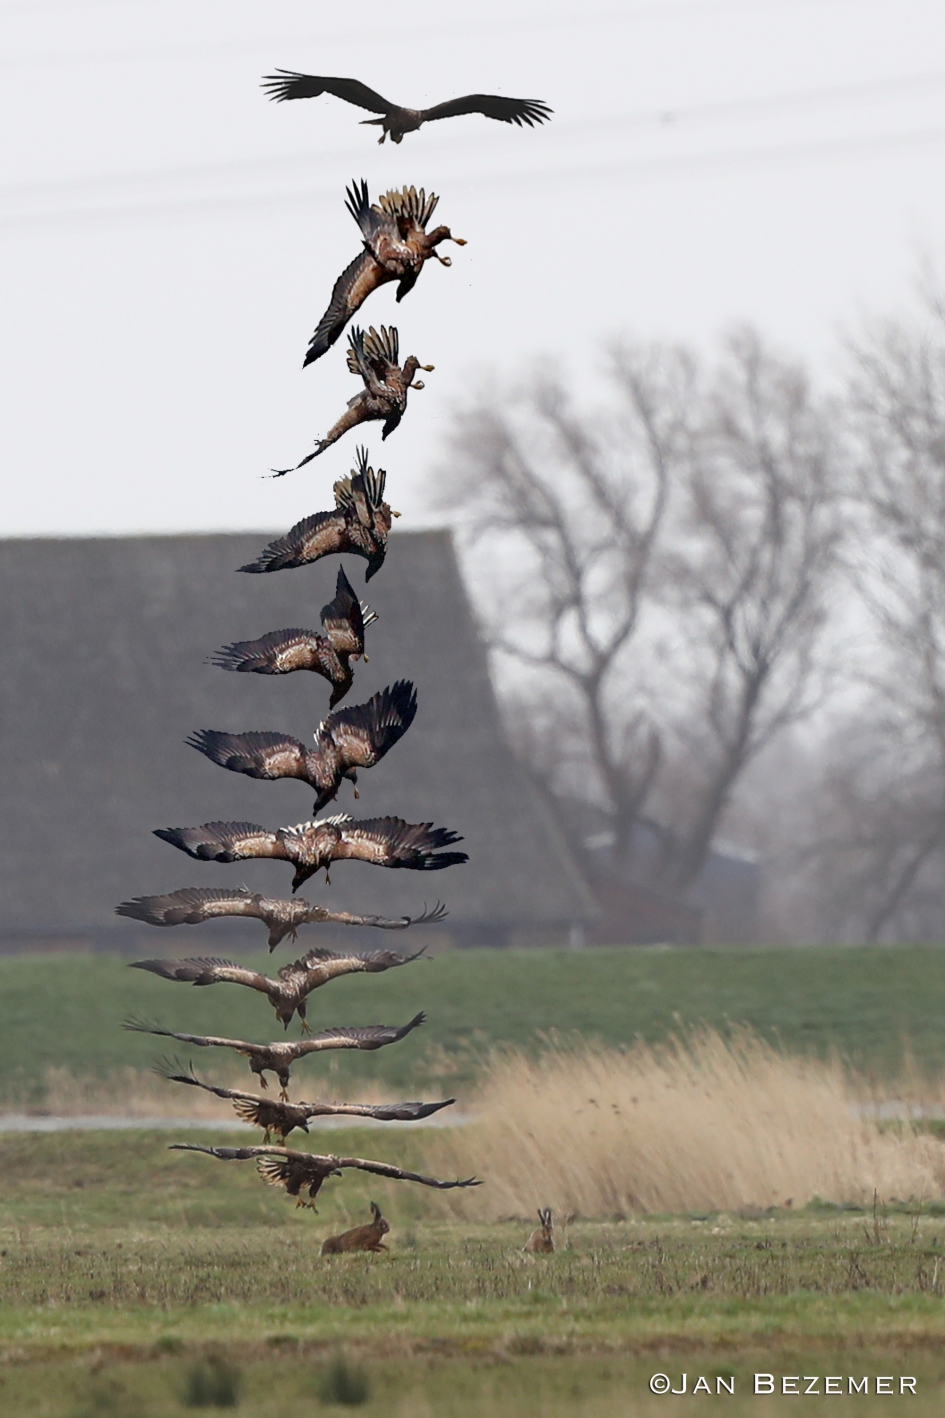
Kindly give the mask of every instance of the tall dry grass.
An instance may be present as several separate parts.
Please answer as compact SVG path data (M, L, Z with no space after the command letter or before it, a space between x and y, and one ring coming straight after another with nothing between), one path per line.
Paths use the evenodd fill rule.
M574 1051L553 1047L537 1058L510 1051L494 1057L477 1096L474 1123L436 1137L425 1151L441 1170L482 1176L488 1183L474 1192L448 1194L450 1207L492 1220L505 1215L532 1215L539 1204L587 1216L802 1205L816 1196L837 1202L868 1202L876 1189L884 1197L937 1199L945 1187L945 1146L906 1123L885 1129L863 1110L863 1093L839 1064L786 1055L745 1031L728 1037L706 1030L657 1046L637 1045L626 1052L588 1047Z

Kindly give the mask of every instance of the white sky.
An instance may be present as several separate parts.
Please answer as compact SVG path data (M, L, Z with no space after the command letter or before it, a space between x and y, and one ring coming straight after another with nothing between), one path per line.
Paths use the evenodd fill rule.
M560 360L593 399L602 339L619 332L707 343L733 321L751 320L780 346L831 369L839 330L864 311L902 308L922 257L938 258L945 244L945 9L940 0L584 0L495 0L402 7L376 0L334 6L306 0L0 0L0 110L6 138L0 158L0 237L6 281L0 371L4 393L0 535L278 528L331 503L331 482L351 466L355 434L302 471L273 483L260 475L299 459L360 387L345 370L343 341L312 369L300 370L305 348L337 276L359 248L359 233L343 206L345 184L364 175L372 192L409 182L440 193L439 217L469 241L448 271L433 265L399 308L389 286L364 307L365 323L397 323L402 350L436 366L380 458L379 424L367 439L409 528L423 521L423 478L435 464L453 404L487 371L512 378L540 359ZM265 101L258 80L275 67L358 77L397 101L419 107L474 90L545 99L556 115L543 129L521 130L471 116L428 126L393 148L356 124L362 112L330 98L277 105Z

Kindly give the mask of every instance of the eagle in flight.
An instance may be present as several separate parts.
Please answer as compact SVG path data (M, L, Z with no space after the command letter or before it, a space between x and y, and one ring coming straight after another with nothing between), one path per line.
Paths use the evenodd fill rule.
M238 568L242 572L259 574L304 566L334 553L350 553L366 558L368 565L364 580L369 581L384 563L392 518L401 516L384 500L386 473L383 469L376 472L368 466L367 448L359 447L357 451L358 470L334 484L335 510L318 512L297 523L287 535L270 543L255 561Z
M519 99L483 94L471 94L425 109L412 109L395 105L361 82L346 78L313 76L302 73L277 69L276 73L263 79L262 86L270 99L279 102L328 94L382 116L362 121L366 125L381 126L380 144L388 137L395 143L400 143L406 133L416 131L425 122L470 114L480 114L495 120L520 126L532 126L545 122L553 112L543 101Z
M265 995L286 1029L297 1012L304 1033L311 1033L306 1017L306 1000L310 993L337 977L358 972L379 973L415 960L424 953L425 947L410 955L403 955L391 950L379 950L366 954L341 955L326 949L314 949L298 960L281 967L275 979L229 960L210 957L183 959L153 959L131 962L130 967L146 970L166 979L204 986L227 982L246 986Z
M353 184L347 191L347 208L359 226L363 239L363 250L347 267L335 283L328 308L316 328L303 363L303 368L321 357L337 340L347 322L374 290L391 281L399 282L396 297L398 303L413 288L426 262L432 257L448 268L452 262L435 248L447 239L463 247L465 240L453 236L449 227L440 225L428 233L426 229L439 200L437 196L412 187L389 191L380 196L377 203L370 204L367 183L362 179L360 186Z
M404 916L392 919L332 911L298 897L289 899L269 898L244 888L233 889L192 887L161 895L140 897L120 904L116 909L117 914L157 926L193 925L219 917L252 917L263 921L269 930L268 945L271 953L286 936L295 942L299 925L310 923L327 923L395 930L405 929L412 925L437 923L447 917L447 908L441 902L416 917ZM331 951L321 951L323 957L331 956Z
M358 798L357 769L372 767L381 760L407 730L415 717L417 705L415 688L410 681L400 681L376 694L366 703L334 711L317 727L313 749L308 749L299 741L281 733L264 731L235 734L212 730L197 731L185 741L220 766L259 779L299 778L317 790L313 816L335 797L344 779L351 781Z
M268 1185L283 1187L287 1194L297 1199L296 1206L307 1206L316 1211L315 1199L324 1181L330 1176L341 1176L343 1169L356 1169L392 1179L407 1180L438 1189L464 1188L482 1184L474 1177L463 1180L445 1181L401 1169L390 1164L352 1157L312 1154L267 1145L241 1148L211 1147L194 1144L170 1144L170 1150L186 1150L204 1153L222 1160L257 1160L257 1171ZM308 1190L308 1203L301 1196L302 1190Z
M456 1102L455 1097L433 1103L409 1102L376 1105L370 1104L286 1102L239 1090L210 1084L197 1077L192 1065L185 1071L179 1059L171 1060L163 1059L154 1068L154 1072L169 1080L198 1087L220 1098L231 1101L237 1116L249 1125L264 1128L264 1142L268 1143L274 1134L284 1141L296 1127L308 1132L310 1119L328 1116L366 1117L379 1121L416 1121L427 1117Z
M469 860L466 853L438 850L463 839L450 829L434 828L431 823L409 824L397 817L356 820L342 814L327 818L307 821L272 831L253 823L216 821L192 828L155 829L154 834L195 858L227 863L245 859L268 858L290 861L296 868L292 883L293 892L323 867L327 873L333 861L358 860L393 869L438 870Z
M262 1044L216 1036L199 1036L167 1030L157 1025L133 1018L125 1021L123 1027L134 1032L143 1032L174 1039L200 1047L228 1047L247 1057L251 1071L257 1075L263 1088L268 1087L265 1077L267 1071L276 1074L280 1082L282 1099L286 1101L292 1063L311 1053L338 1049L375 1050L398 1041L424 1022L425 1014L421 1011L403 1027L376 1025L358 1028L344 1027L328 1028L299 1041L278 1041Z
M319 612L324 634L297 628L269 632L257 640L235 642L224 647L213 656L210 662L220 668L238 672L274 675L307 669L321 675L333 686L328 708L333 708L347 693L353 682L352 662L364 657L367 663L364 647L364 629L378 618L376 613L357 599L342 566L338 572L335 598Z
M397 428L406 410L408 389L423 389L424 383L414 378L418 370L433 372L433 365L422 365L414 355L408 356L401 368L399 361L399 337L397 328L382 326L379 332L372 327L366 333L357 326L350 332L347 365L350 372L361 377L365 388L348 402L347 409L323 438L317 441L315 449L292 468L273 470L274 476L282 476L305 465L337 441L348 431L364 422L383 420L383 440Z

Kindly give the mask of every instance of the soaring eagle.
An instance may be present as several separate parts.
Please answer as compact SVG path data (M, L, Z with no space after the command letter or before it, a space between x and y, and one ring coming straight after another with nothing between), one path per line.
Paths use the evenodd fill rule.
M117 914L158 926L193 925L218 917L244 916L262 919L269 931L268 943L271 953L287 935L292 941L296 941L298 927L309 922L330 923L398 930L419 924L434 924L444 919L448 912L442 903L416 917L405 916L394 919L332 911L299 898L289 899L269 898L244 888L184 888L168 894L142 897L121 904L115 909ZM327 958L332 952L321 951L320 956Z
M398 302L413 288L426 261L433 257L446 267L451 265L450 259L439 254L435 248L448 239L462 246L467 242L453 236L448 226L440 225L428 233L426 228L439 201L438 196L413 187L390 191L380 196L376 204L370 204L367 183L362 179L359 187L353 184L347 191L347 208L359 226L364 240L363 250L347 267L333 287L330 303L311 340L303 367L320 358L337 340L347 322L375 289L391 281L399 282L396 298Z
M339 955L329 950L315 949L298 960L282 967L275 978L228 960L210 957L177 960L153 959L132 962L130 968L143 969L167 979L202 986L225 982L236 983L265 994L286 1029L297 1012L304 1033L311 1033L306 1016L306 1000L310 993L335 978L356 972L379 973L415 960L424 953L422 949L406 956L391 950L378 950L366 955Z
M308 750L300 741L280 733L263 731L235 734L211 730L196 731L185 741L220 766L259 779L299 778L317 790L313 816L335 797L344 778L354 784L357 798L357 769L375 766L405 733L416 715L416 692L411 681L400 681L374 695L367 703L334 711L323 720L316 731L314 747Z
M495 95L472 94L442 103L432 108L416 110L395 105L364 84L354 79L312 76L302 73L278 69L275 74L263 78L262 85L270 99L278 102L329 94L382 117L362 121L365 125L382 126L381 143L389 136L392 142L399 144L406 133L416 131L424 122L476 113L498 121L530 126L545 122L553 111L543 101L508 98Z
M341 1175L343 1169L351 1168L394 1179L407 1180L438 1189L449 1189L482 1185L478 1178L444 1181L398 1168L390 1164L351 1157L311 1154L273 1146L260 1146L239 1148L209 1147L196 1144L171 1144L169 1150L187 1150L204 1153L222 1160L245 1160L258 1159L257 1168L264 1181L271 1186L282 1186L288 1195L296 1197L298 1206L309 1206L316 1211L315 1199L324 1181L330 1176ZM304 1190L308 1191L309 1201L305 1202L300 1194Z
M211 658L211 663L225 670L271 675L284 674L307 669L321 675L333 686L328 708L333 708L347 693L353 682L352 662L364 657L364 629L378 618L376 613L357 599L342 567L338 571L335 598L319 612L324 634L296 628L270 632L256 640L236 642L224 647Z
M376 474L369 466L367 450L360 446L357 451L358 471L334 483L335 510L315 513L296 524L287 535L269 544L255 561L237 569L243 573L261 573L295 568L314 562L327 555L346 552L364 557L369 564L364 580L369 581L384 563L392 518L401 516L384 499L386 472L380 469Z
M180 1061L164 1059L155 1066L154 1071L166 1079L198 1087L232 1103L238 1117L250 1125L262 1127L265 1132L264 1141L268 1143L274 1134L284 1141L296 1127L308 1132L310 1119L328 1116L344 1116L365 1117L380 1121L415 1121L425 1118L454 1103L455 1097L433 1103L407 1102L382 1105L335 1103L283 1102L240 1090L212 1085L198 1078L191 1066L186 1072Z
M277 1041L267 1044L261 1044L215 1036L200 1036L170 1031L142 1020L130 1019L125 1021L123 1027L134 1032L145 1032L202 1047L229 1047L248 1058L251 1071L258 1075L262 1088L268 1087L265 1077L267 1071L276 1074L280 1082L282 1099L286 1100L291 1067L296 1060L309 1054L334 1049L374 1050L398 1041L424 1022L425 1014L421 1012L403 1027L376 1025L359 1028L337 1027L323 1030L299 1041Z
M409 824L400 818L388 817L356 821L342 814L271 831L248 822L211 822L195 828L156 829L154 834L197 859L228 863L253 858L271 858L293 862L296 868L292 884L292 892L323 867L328 871L333 861L358 860L385 867L431 871L468 861L467 853L439 851L463 838L449 829L433 828L431 823Z
M348 402L347 411L339 418L323 439L317 441L315 449L292 468L272 471L277 477L302 467L323 452L351 429L364 422L383 420L383 440L397 428L406 409L408 389L423 389L424 383L414 378L419 369L430 372L435 368L431 365L421 365L415 355L408 356L402 368L399 364L399 338L397 328L382 326L379 333L372 326L366 333L357 327L350 332L347 364L350 372L361 377L365 388Z

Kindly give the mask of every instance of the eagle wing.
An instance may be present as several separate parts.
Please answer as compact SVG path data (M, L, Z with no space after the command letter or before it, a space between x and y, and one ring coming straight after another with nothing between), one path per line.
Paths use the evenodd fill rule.
M532 126L545 122L553 112L543 101L508 98L494 95L470 94L438 105L423 111L423 122L455 116L478 113L496 120L514 124Z
M257 1095L244 1091L211 1084L198 1078L193 1069L192 1065L184 1072L184 1066L178 1058L171 1060L164 1057L153 1066L153 1072L166 1079L198 1087L223 1099L234 1101L251 1102L264 1102Z
M223 1046L232 1048L247 1054L255 1053L260 1046L244 1041L215 1036L200 1036L167 1030L144 1020L129 1018L124 1021L122 1027L133 1032L144 1032L189 1043L199 1047Z
M158 926L172 926L180 924L197 924L217 916L247 916L266 920L267 914L261 897L244 889L235 891L222 888L185 888L168 894L135 898L116 907L117 914Z
M448 913L446 906L438 902L432 910L425 909L419 917L405 916L393 919L342 912L331 912L320 906L310 908L313 914L305 919L313 921L326 922L393 930L401 930L417 924L435 923L445 918Z
M408 729L414 718L417 707L416 691L411 681L398 681L391 687L377 693L367 703L333 711L320 728L317 738L328 736L338 752L340 769L374 766Z
M357 327L350 333L347 360L348 369L351 373L360 375L369 390L376 389L378 385L385 385L392 369L398 368L399 352L399 335L396 328L381 326L380 331L371 326L366 333Z
M304 1039L287 1043L285 1049L294 1060L310 1053L334 1049L355 1049L369 1051L397 1042L425 1021L425 1015L422 1011L404 1026L394 1026L376 1025L357 1028L337 1027L321 1031Z
M337 654L360 655L364 653L364 635L365 625L371 623L378 617L367 608L367 617L345 574L343 565L338 572L334 599L322 608L320 616L322 626L332 648Z
M225 670L273 675L289 673L298 670L321 670L321 652L324 647L324 637L313 631L299 628L290 628L269 632L255 640L235 642L222 648L211 657L210 663Z
M328 308L321 318L310 341L303 364L303 368L320 358L338 339L348 321L375 289L394 278L369 250L363 250L348 265L333 286Z
M167 979L202 986L223 982L238 983L265 993L276 983L256 971L246 968L226 959L210 957L178 960L150 959L131 963L129 967L143 969Z
M216 821L192 828L155 829L154 834L199 860L213 860L226 863L251 858L271 858L290 860L284 844L279 835L255 824L247 822L226 822Z
M370 203L367 183L363 178L359 184L353 183L346 191L346 208L357 223L366 244L371 245L379 234L383 234L396 241L400 235L400 229L395 214L391 212L382 198L377 206Z
M238 571L258 574L303 566L330 554L351 549L344 518L335 510L317 512L295 524L286 535L268 544L256 560L240 567Z
M444 1181L396 1167L391 1164L352 1157L337 1157L331 1159L337 1168L353 1168L393 1179L409 1180L427 1186L439 1189L450 1189L482 1185L481 1181L474 1177L462 1180Z
M251 732L239 735L209 730L194 732L185 742L207 756L213 762L228 769L259 779L300 778L304 780L308 773L306 749L298 740L276 732Z
M333 848L333 859L355 859L386 867L436 870L468 860L467 854L436 850L462 840L461 836L447 829L433 828L431 823L409 824L396 816L348 822L341 827L341 839Z
M454 1103L456 1099L452 1098L434 1103L406 1102L383 1105L355 1104L312 1104L299 1102L295 1106L303 1110L308 1117L344 1115L349 1116L363 1116L382 1121L415 1121L425 1118Z
M326 93L372 112L386 114L396 107L373 90L357 80L345 78L312 76L300 72L277 69L275 74L264 78L261 85L271 100L278 102L320 96Z

